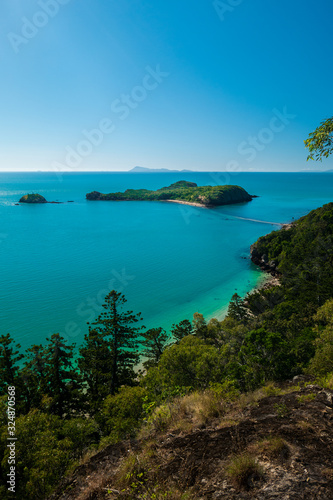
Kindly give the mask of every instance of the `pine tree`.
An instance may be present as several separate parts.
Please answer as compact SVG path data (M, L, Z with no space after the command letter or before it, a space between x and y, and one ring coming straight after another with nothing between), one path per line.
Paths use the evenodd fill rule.
M52 335L50 339L46 338L49 343L45 350L46 370L47 395L51 397L51 412L59 416L70 416L71 412L82 409L81 400L81 388L80 377L77 371L73 366L73 359L75 344L70 345L66 345L66 340L57 333Z
M227 315L232 318L243 323L247 322L248 316L247 318L248 314L246 307L244 306L244 302L240 296L236 293L232 296L232 297L228 307Z
M90 410L94 413L100 410L101 402L110 394L111 378L111 373L110 368L112 365L113 357L112 352L109 347L109 341L102 334L97 332L95 329L89 328L89 332L84 337L84 343L79 351L81 356L78 361L79 369L84 381L85 387L87 391L87 399L89 403Z
M47 373L46 366L47 362L46 357L46 349L41 345L34 345L26 350L26 356L25 366L22 371L21 374L24 386L23 392L23 396L25 400L25 410L26 414L31 408L39 408L42 400L43 396L47 394Z
M19 372L19 368L17 364L21 361L24 356L17 350L21 348L20 344L16 344L16 342L11 338L10 333L6 335L1 335L0 338L0 396L7 393L7 386L15 386L18 380Z
M143 327L135 326L141 319L141 313L134 315L132 311L121 311L127 301L122 294L112 290L106 297L103 306L104 310L92 324L89 334L86 338L86 344L80 351L81 356L79 365L84 372L84 380L93 390L101 395L108 394L114 395L123 384L132 385L135 379L134 366L139 362L139 355L138 350L140 331ZM103 354L99 357L97 352L99 343L103 348Z
M198 337L204 339L204 340L208 338L208 330L206 321L201 313L194 313L193 318L193 333Z
M144 367L147 369L152 366L156 366L166 346L166 343L168 339L168 336L163 328L160 327L151 329L142 334L143 340L141 345L145 348L142 352L142 355L149 359L143 363Z
M172 325L171 330L172 337L176 340L177 343L185 337L193 333L193 331L191 323L189 320L186 319L177 324Z

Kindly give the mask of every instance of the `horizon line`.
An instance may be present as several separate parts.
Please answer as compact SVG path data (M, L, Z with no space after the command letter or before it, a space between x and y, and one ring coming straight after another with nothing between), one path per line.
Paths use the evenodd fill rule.
M52 173L56 175L69 174L96 173L130 173L136 175L143 175L149 173L159 174L178 173L182 174L205 173L227 173L235 175L239 173L326 173L333 173L333 169L321 170L300 170L292 171L278 170L274 170L246 171L240 170L236 172L230 172L225 170L217 171L219 170L207 171L192 171L188 170L184 172L180 170L174 170L157 172L158 169L150 169L155 171L149 172L134 172L130 170L94 170L72 171L68 171L56 172L53 170L42 170L0 170L0 174L3 173Z

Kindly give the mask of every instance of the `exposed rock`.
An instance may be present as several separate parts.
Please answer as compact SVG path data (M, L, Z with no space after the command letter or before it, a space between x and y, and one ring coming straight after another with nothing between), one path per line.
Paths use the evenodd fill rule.
M47 203L47 200L41 195L36 193L32 193L32 194L23 195L19 201L21 203L39 204L43 203Z
M268 256L265 254L261 255L258 250L256 243L255 243L251 245L250 250L251 259L254 264L260 267L260 269L269 273L273 276L277 276L277 277L281 275L277 266L277 262L273 260L268 261Z
M151 470L148 464L146 491L158 484L168 485L168 491L173 492L173 486L192 493L189 498L201 499L248 500L295 500L316 499L333 500L333 409L329 405L332 400L332 391L312 385L287 393L274 396L264 397L255 404L250 404L239 414L237 423L224 426L213 422L204 430L199 429L177 435L170 433L166 436L158 437L155 446L155 469ZM72 476L66 478L49 500L104 499L150 498L129 491L119 491L114 481L119 466L131 450L138 454L144 442L134 441L109 446L90 459L86 464L78 467ZM244 452L252 453L263 470L263 478L250 477L246 489L235 486L226 473L226 467L233 456ZM270 436L282 438L288 452L274 457L261 450L258 443ZM280 408L287 409L282 414ZM281 388L289 387L288 383Z

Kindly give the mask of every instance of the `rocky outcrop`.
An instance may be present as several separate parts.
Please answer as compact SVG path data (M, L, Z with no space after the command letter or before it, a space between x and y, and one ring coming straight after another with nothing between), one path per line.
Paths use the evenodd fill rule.
M261 500L297 500L314 499L333 500L333 415L332 392L313 384L297 388L291 380L275 390L275 394L263 396L242 408L233 402L226 411L225 418L213 420L204 428L200 428L187 433L171 433L159 436L154 443L153 460L144 464L144 492L118 489L116 485L117 471L131 451L139 455L140 450L147 444L143 441L124 442L109 446L91 458L71 475L65 478L50 500L99 499L124 499L155 498L151 496L143 496L157 485L167 485L169 493L178 488L182 492L188 491L190 499ZM228 465L233 457L244 453L254 456L263 473L259 478L251 474L243 486L236 486L228 475ZM277 450L269 447L270 439L277 439L282 446Z
M47 200L41 195L36 193L32 193L32 194L23 195L19 201L21 203L25 203L36 204L47 203Z
M277 266L277 262L273 260L269 261L267 255L265 254L261 254L258 250L256 243L254 243L250 248L251 259L254 264L260 267L261 270L268 272L274 276L278 276L281 274Z

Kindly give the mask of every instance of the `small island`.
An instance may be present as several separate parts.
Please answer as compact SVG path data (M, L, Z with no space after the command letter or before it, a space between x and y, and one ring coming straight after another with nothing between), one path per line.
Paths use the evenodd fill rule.
M196 183L185 181L179 181L166 187L153 191L145 189L128 189L123 193L119 192L115 193L103 194L97 191L86 194L86 199L92 201L163 201L174 202L203 207L211 207L251 201L254 197L241 187L232 185L214 186L202 186L198 187Z
M21 203L26 203L35 204L39 203L39 204L43 203L47 203L47 200L41 195L36 193L32 193L32 194L23 195L19 201Z

